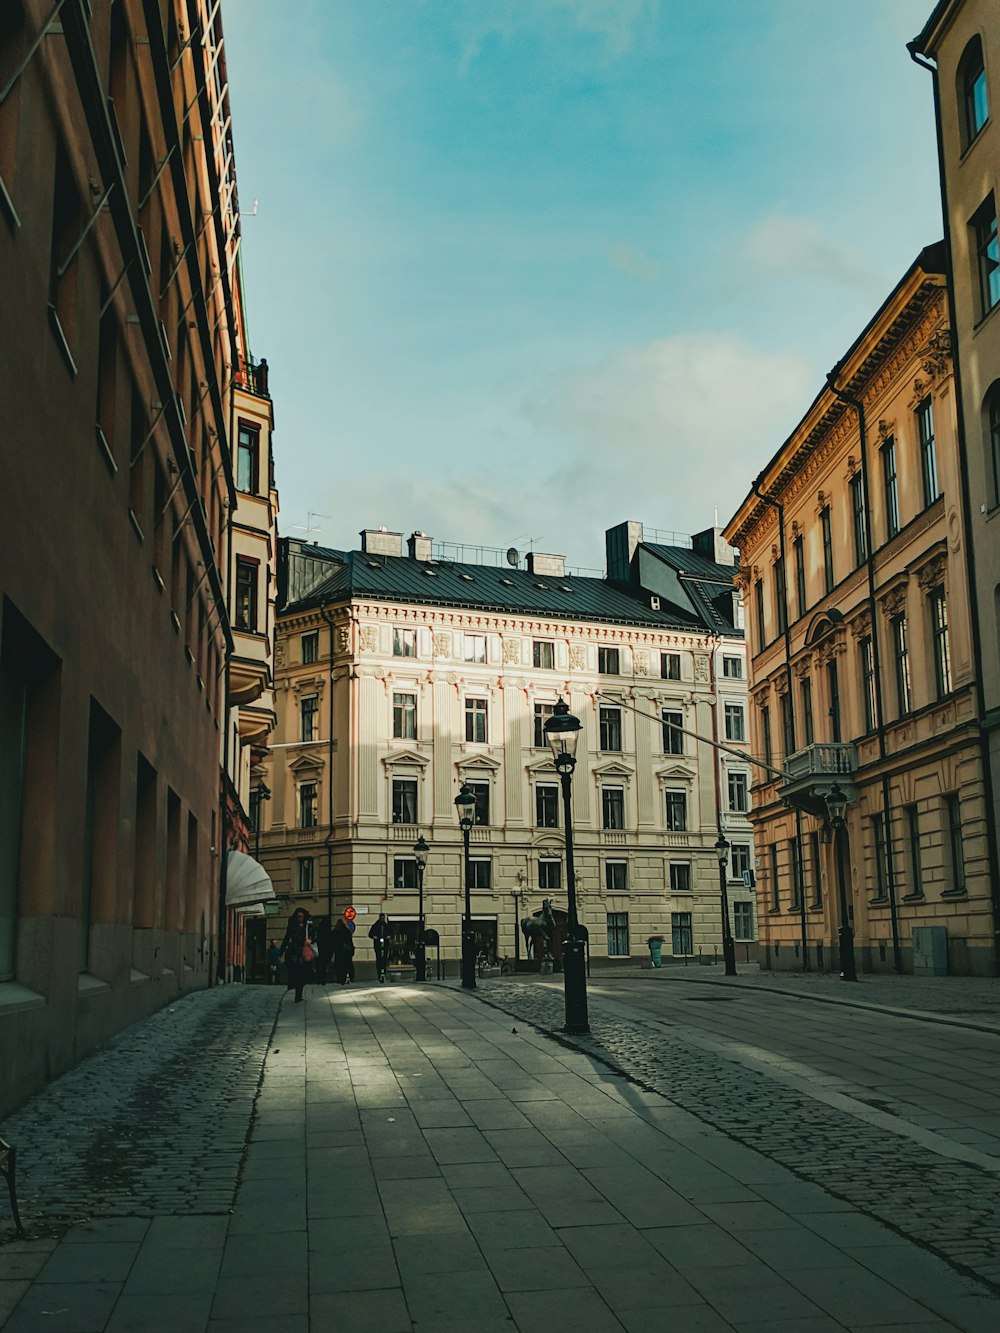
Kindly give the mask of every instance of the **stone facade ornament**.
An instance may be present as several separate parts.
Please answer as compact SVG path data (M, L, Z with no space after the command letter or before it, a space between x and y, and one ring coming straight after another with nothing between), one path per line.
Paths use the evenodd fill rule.
M932 381L937 379L948 371L951 366L951 330L943 327L932 334L922 352L922 368Z
M377 652L378 646L378 634L377 627L373 626L361 626L359 632L361 652L373 653Z
M866 609L853 620L850 626L852 637L856 639L871 635L872 629L871 617L870 612Z
M696 654L694 658L694 678L696 683L704 684L708 682L709 678L709 659L706 655L700 654Z
M637 675L648 676L649 672L649 655L647 650L635 650L634 658L635 672Z
M338 628L337 642L338 652L342 654L350 652L351 644L351 630L349 625L343 625Z
M586 669L586 649L581 645L571 645L569 652L569 662L571 669L582 670Z
M504 639L503 659L505 664L520 664L521 658L521 639Z
M938 555L924 566L919 572L918 579L920 588L926 592L944 583L947 565L945 555Z
M880 600L880 605L883 615L890 620L905 611L907 593L906 584L902 583L887 592Z
M450 657L452 649L452 637L449 631L436 631L433 636L433 651L435 657Z

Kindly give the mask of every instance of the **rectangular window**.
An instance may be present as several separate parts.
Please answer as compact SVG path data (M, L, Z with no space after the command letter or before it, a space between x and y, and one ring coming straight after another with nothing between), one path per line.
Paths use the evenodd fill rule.
M822 887L820 836L818 831L813 831L810 836L811 871L812 883L812 907L822 907L823 898Z
M605 861L605 887L607 893L624 893L628 891L628 867L626 861Z
M626 957L630 955L629 938L629 926L628 913L607 913L607 922L608 957Z
M905 614L894 616L890 623L893 646L898 714L899 718L905 716L911 710L911 683L908 644L907 622Z
M790 694L780 695L780 704L784 753L785 759L795 752L794 711Z
M802 711L804 744L808 746L814 744L814 728L811 677L802 677L800 688L800 694Z
M931 617L936 696L939 700L952 691L952 686L947 606L944 588L940 586L929 593Z
M554 704L535 702L534 707L534 724L533 743L535 748L547 748L547 742L545 737L544 728L546 721L553 715Z
M660 674L662 679L681 680L681 658L679 653L669 652L660 652Z
M680 729L683 725L683 714L675 711L663 710L661 714L663 749L664 754L684 754L684 735Z
M258 490L259 462L259 429L241 421L238 428L237 488L241 491L255 494Z
M995 197L992 191L972 219L980 285L981 318L985 317L1000 300L1000 248Z
M257 592L258 586L259 566L257 562L237 557L236 562L235 592L236 596L235 617L235 627L240 630L256 633L258 626L258 601Z
M684 791L668 791L665 794L666 827L668 831L678 832L687 830L687 797Z
M841 717L839 687L839 674L837 660L832 658L827 664L827 678L831 741L837 743L841 742Z
M314 892L315 880L315 860L311 857L298 858L297 890L299 894L310 895Z
M492 890L492 861L488 858L471 858L469 863L470 877L470 888L477 890Z
M396 627L393 631L393 655L403 657L416 657L416 630Z
M416 712L417 698L415 694L400 692L393 692L393 737L399 739L416 739Z
M724 655L722 660L723 666L723 677L733 679L743 679L743 663L740 657Z
M804 557L804 538L800 534L793 543L796 593L798 617L804 616L808 606L806 584L806 575Z
M725 734L727 741L742 742L746 740L745 727L745 714L743 706L739 704L725 703L724 716Z
M770 708L764 705L761 709L761 726L763 749L763 757L766 764L771 765L773 761L773 749Z
M779 634L783 634L787 628L787 603L784 561L780 556L774 563L774 587L776 620Z
M398 891L417 890L418 882L417 865L415 859L406 857L396 857L393 863L393 887Z
M770 911L777 912L781 910L778 848L776 843L768 847L769 874L771 891L770 900Z
M907 834L907 849L909 880L909 892L906 896L912 898L923 898L922 856L918 806L914 805L905 807L905 814Z
M669 868L669 883L671 892L691 892L691 868L689 862L671 862Z
M894 438L890 436L886 440L881 450L884 496L886 514L887 536L890 540L899 532L900 524L897 465Z
M754 937L753 912L753 902L738 901L733 903L733 929L734 939L738 941L751 941Z
M318 714L319 702L318 695L313 694L301 697L300 704L300 740L304 742L317 740L318 730Z
M862 695L864 718L864 729L866 733L872 731L875 725L876 711L874 649L872 637L866 634L859 641L859 658L861 673Z
M671 939L672 953L676 956L692 956L693 950L692 914L688 912L671 913Z
M732 879L742 881L746 887L752 887L752 862L750 845L746 843L733 843L731 848L730 873Z
M466 633L464 637L464 661L471 663L485 663L487 659L486 636Z
M490 783L482 781L469 781L468 785L475 797L476 806L473 823L478 826L488 826L490 822Z
M832 526L830 509L828 505L820 512L824 575L824 589L827 594L833 589L835 582L833 556L833 549Z
M317 826L317 784L313 782L306 782L299 785L299 827L304 828L311 828Z
M600 747L601 751L621 752L622 747L621 710L618 706L607 706L601 705L599 711L599 727Z
M415 825L417 821L417 792L418 784L416 779L392 779L392 824Z
M609 830L624 830L624 789L620 787L604 786L602 790L602 828Z
M860 471L851 477L849 484L854 548L855 568L866 562L868 552L863 482L863 476Z
M617 647L598 647L598 669L600 675L620 675L620 653Z
M536 827L543 828L557 828L559 823L558 815L559 809L559 789L557 785L538 783L535 790Z
M754 598L756 641L757 653L762 650L766 642L765 636L764 600L763 584L761 580L757 580L754 585Z
M486 743L488 738L488 700L478 698L466 698L465 703L465 738L467 742Z
M788 839L788 847L792 893L791 900L791 910L798 910L802 907L803 895L803 882L802 865L799 842L797 837Z
M944 797L949 853L949 866L951 881L944 892L958 894L966 892L966 881L960 799L957 794L950 794Z
M538 669L554 669L554 641L535 639L533 643L533 665Z
M925 507L933 503L941 494L938 479L933 414L931 399L927 396L916 410L920 449L923 498Z
M539 861L538 874L538 885L540 890L557 891L561 888L561 861L552 859L543 859Z
M301 644L302 664L311 664L317 662L318 658L319 635L318 631L302 634Z
M737 813L745 813L749 810L748 787L748 777L745 770L730 770L727 779L729 811Z
M883 811L871 817L871 828L874 863L873 873L875 899L881 901L888 900L888 883L887 846L885 818Z

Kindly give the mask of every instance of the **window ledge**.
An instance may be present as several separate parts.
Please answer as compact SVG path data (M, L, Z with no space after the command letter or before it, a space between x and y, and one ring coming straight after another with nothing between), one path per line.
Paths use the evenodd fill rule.
M84 972L78 975L77 990L80 997L106 992L110 992L111 988L110 984L91 974Z
M890 903L890 898L886 895L880 895L871 898L867 901L869 906L888 906Z
M968 898L968 890L964 889L943 890L940 897L944 900L960 900Z
M47 1002L45 997L13 981L0 982L0 1016L13 1014L45 1006Z
M149 982L151 979L148 974L143 973L135 968L130 968L130 983L135 984Z
M916 903L926 901L925 895L921 892L917 893L907 894L902 897L901 902Z
M69 372L74 380L77 376L78 370L55 306L49 302L48 308L49 324L57 345Z
M21 225L20 219L6 186L0 177L0 211L3 211L12 230L16 231Z

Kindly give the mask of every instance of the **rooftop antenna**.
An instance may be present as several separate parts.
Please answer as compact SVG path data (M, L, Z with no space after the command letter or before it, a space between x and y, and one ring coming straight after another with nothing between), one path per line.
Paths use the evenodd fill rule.
M295 530L304 531L307 543L311 540L313 532L319 532L321 526L313 520L320 519L331 519L330 515L319 513L316 511L308 511L307 516L307 522L304 524L300 523L291 525L291 530Z
M533 537L526 534L514 540L519 541L527 541L530 550L533 550L534 543L543 539L539 536L535 536Z

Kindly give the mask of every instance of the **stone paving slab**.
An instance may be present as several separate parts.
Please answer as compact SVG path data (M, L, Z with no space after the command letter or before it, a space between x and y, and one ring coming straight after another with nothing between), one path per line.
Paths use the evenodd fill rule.
M274 992L265 1006L251 988L230 988L229 1015L245 1067L260 1061L227 1207L216 1212L216 1194L182 1205L168 1192L161 1208L147 1176L137 1172L132 1193L112 1189L113 1205L101 1196L97 1175L77 1205L88 1216L61 1237L0 1245L0 1325L14 1333L227 1333L318 1333L335 1327L349 1333L550 1332L554 1328L633 1331L823 1333L827 1330L993 1330L1000 1325L998 1293L872 1218L781 1157L789 1129L780 1100L770 1110L785 1129L764 1147L715 1127L682 1079L671 1097L627 1065L650 1038L638 1014L622 1050L621 1018L595 1016L606 1044L568 1043L533 1025L551 1020L552 994L539 987L468 994L447 986L308 990L304 1006L283 1005L274 1026ZM196 1020L156 1043L167 1069L189 1069L206 1024ZM84 1125L100 1112L114 1065L85 1080L71 1112ZM203 1010L217 1025L223 1008L209 991ZM27 1220L51 1231L59 1219L32 1211ZM830 1128L814 1120L799 1134L808 1140ZM672 1071L691 1055L681 1043L673 1053ZM241 1107L240 1080L230 1084L220 1081ZM161 1088L167 1075L150 1071L147 1082ZM730 1101L746 1106L742 1083ZM135 1133L144 1126L133 1099ZM224 1132L239 1135L235 1113Z

